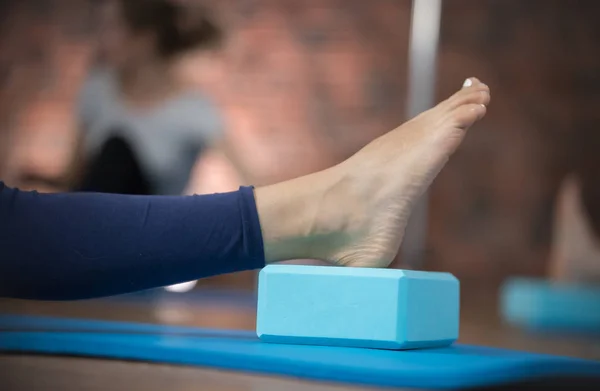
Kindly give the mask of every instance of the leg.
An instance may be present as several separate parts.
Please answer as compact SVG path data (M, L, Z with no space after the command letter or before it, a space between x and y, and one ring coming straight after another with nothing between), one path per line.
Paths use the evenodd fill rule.
M83 179L79 191L85 191L118 194L147 195L152 193L149 183L139 163L138 158L127 141L119 137L111 137L104 145L98 155L92 160L87 169Z
M0 185L0 296L54 300L84 298L119 294L189 281L213 275L258 268L267 263L292 259L318 259L346 266L387 267L399 248L412 206L429 185L461 142L467 129L484 116L490 97L488 87L473 78L469 85L444 102L369 144L347 161L321 172L252 191L248 187L232 193L186 197L128 196L90 193L52 194L23 193Z

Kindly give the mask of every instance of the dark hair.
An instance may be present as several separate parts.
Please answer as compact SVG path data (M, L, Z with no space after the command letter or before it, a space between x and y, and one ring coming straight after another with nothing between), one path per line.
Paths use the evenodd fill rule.
M222 30L210 17L206 9L197 5L186 6L179 4L174 0L119 0L125 21L134 32L151 32L155 34L158 53L164 57L171 57L185 52L189 50L205 46L215 46L221 43L223 36Z

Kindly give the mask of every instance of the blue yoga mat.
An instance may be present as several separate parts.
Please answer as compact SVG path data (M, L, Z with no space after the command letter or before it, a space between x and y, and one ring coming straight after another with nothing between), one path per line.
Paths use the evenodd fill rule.
M522 328L533 330L564 332L600 336L600 287L592 285L587 285L556 283L540 279L514 278L509 280L502 286L501 303L501 309L504 319L509 323Z
M474 346L456 345L447 348L406 351L395 351L351 348L269 344L259 341L253 332L214 330L141 324L50 318L0 316L0 351L58 355L71 355L208 367L273 375L291 376L305 379L379 386L436 389L454 389L498 385L533 379L563 376L586 376L600 378L600 362Z

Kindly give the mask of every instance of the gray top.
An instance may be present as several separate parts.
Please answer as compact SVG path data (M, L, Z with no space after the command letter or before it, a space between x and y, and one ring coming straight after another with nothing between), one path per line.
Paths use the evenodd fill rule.
M79 102L79 119L83 129L85 156L92 156L100 150L107 139L113 136L119 136L128 141L139 159L140 164L158 194L171 195L179 195L184 191L194 164L201 151L215 142L223 134L223 126L219 112L207 98L196 92L190 92L170 100L151 110L134 111L127 107L120 98L116 76L108 70L94 70L84 83Z

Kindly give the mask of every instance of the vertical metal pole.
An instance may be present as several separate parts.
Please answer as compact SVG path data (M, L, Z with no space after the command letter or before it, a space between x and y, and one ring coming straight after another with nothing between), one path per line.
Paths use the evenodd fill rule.
M436 68L442 5L442 0L413 0L412 8L409 51L408 100L407 114L411 118L432 107L435 102ZM402 263L407 267L417 269L422 268L425 252L427 233L428 205L428 197L425 193L413 211L409 221L401 248Z

